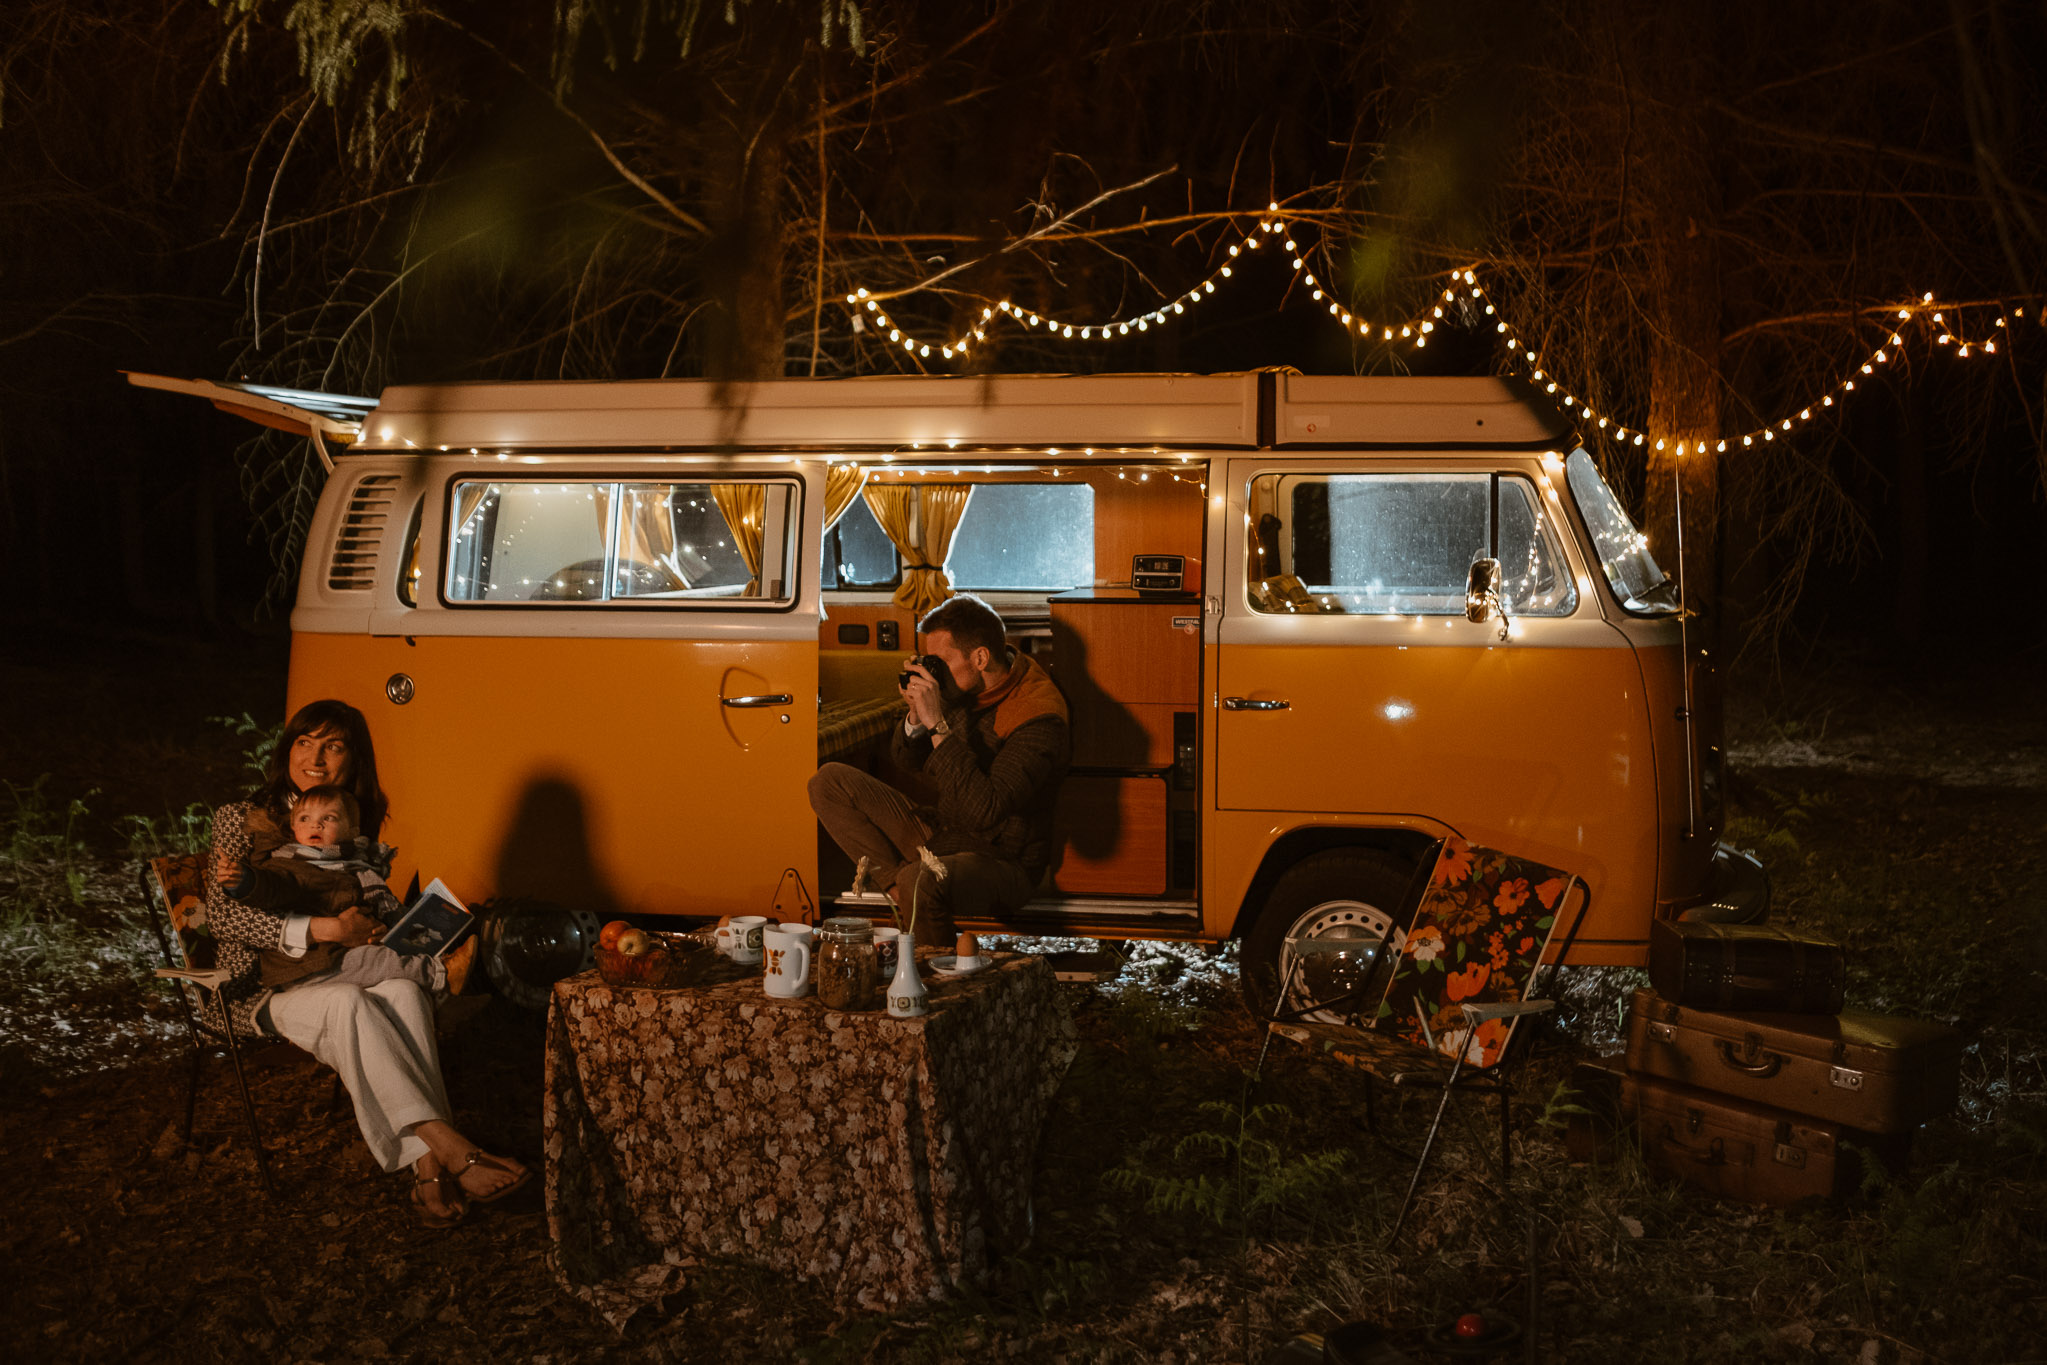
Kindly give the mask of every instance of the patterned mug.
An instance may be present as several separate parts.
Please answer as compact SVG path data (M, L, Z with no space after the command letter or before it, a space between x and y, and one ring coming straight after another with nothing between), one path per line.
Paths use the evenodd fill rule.
M810 977L813 952L810 934L804 926L779 925L762 932L762 954L764 962L764 989L768 995L780 998L795 998L809 994L812 988ZM793 928L800 932L789 932Z
M764 915L735 916L729 923L731 934L731 956L733 961L743 964L759 964L762 960L763 931L769 922Z

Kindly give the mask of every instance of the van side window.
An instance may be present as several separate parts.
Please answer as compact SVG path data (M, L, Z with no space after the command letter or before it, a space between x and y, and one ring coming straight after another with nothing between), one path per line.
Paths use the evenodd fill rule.
M1249 489L1248 577L1253 609L1267 613L1461 615L1471 563L1491 553L1491 476L1482 473L1264 474L1252 479ZM1576 607L1576 589L1565 567L1556 533L1528 480L1517 475L1500 478L1498 548L1512 615L1567 616Z
M800 486L791 480L736 479L716 482L664 483L457 480L451 488L451 533L444 593L449 603L737 605L753 606L794 601L792 549L799 520Z
M944 568L955 588L989 590L1063 590L1095 583L1095 542L1094 489L1085 483L978 483L955 531Z
M863 498L856 498L824 536L822 577L827 588L848 589L892 589L901 583L900 557Z

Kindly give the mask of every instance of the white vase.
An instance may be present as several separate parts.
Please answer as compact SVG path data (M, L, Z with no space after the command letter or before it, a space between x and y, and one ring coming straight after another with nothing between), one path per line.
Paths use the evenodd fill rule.
M928 992L917 971L913 942L906 933L901 940L895 973L887 991L887 1011L892 1017L903 1018L922 1016L928 1012Z

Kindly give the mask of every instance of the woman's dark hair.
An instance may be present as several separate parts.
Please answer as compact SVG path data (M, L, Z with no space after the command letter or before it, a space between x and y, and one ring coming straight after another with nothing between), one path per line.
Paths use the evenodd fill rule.
M388 801L378 781L375 757L366 717L356 708L337 699L324 699L306 704L287 721L271 759L270 774L255 798L281 821L288 821L289 809L297 792L290 779L288 762L295 742L303 736L330 731L340 734L348 746L351 777L347 785L360 807L359 832L375 841L388 811Z

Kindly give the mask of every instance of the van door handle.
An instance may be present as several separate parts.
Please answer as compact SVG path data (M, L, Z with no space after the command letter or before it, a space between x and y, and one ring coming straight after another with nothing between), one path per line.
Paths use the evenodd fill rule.
M1290 703L1285 700L1257 700L1234 696L1222 698L1223 709L1234 711L1278 711L1290 709Z
M721 701L724 706L738 708L758 708L790 705L794 702L792 694L764 694L732 697L722 697Z

